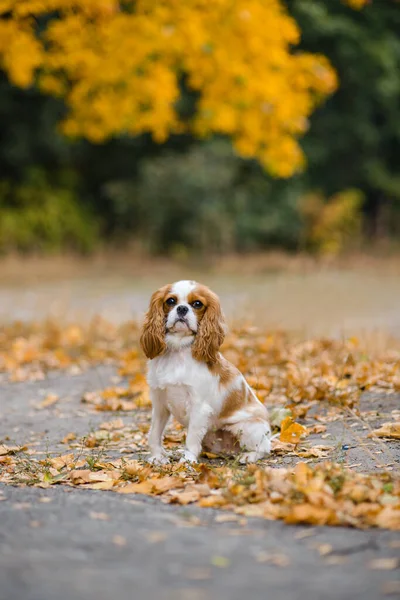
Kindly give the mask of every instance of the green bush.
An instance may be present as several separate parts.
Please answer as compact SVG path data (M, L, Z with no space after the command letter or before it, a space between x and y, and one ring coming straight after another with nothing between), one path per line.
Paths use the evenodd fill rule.
M25 181L18 185L3 180L0 184L0 252L5 253L11 251L49 253L62 251L67 249L85 253L93 250L98 238L98 227L93 216L79 204L71 185L66 182L59 182L57 186L52 186L41 171L33 170L28 173Z
M301 220L296 204L299 191L294 183L289 189L284 183L267 179L257 164L237 158L228 142L215 140L207 143L194 145L186 152L170 152L144 160L140 165L137 180L113 181L105 187L109 202L124 221L127 235L132 236L148 251L154 253L189 253L211 254L235 251L246 251L278 245L290 248L296 247L300 235Z

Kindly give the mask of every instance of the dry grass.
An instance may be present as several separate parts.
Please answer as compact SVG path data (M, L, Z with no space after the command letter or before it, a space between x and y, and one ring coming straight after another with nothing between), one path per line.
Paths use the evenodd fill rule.
M398 309L400 294L400 260L398 256L386 259L369 257L364 255L338 259L332 262L318 261L303 255L290 256L279 253L237 257L225 257L203 266L190 261L185 263L159 259L153 260L127 254L110 253L87 259L66 257L21 259L9 257L0 264L0 322L9 322L16 319L30 321L51 317L63 321L85 322L98 313L111 321L119 323L132 318L141 318L146 308L151 293L166 282L184 278L194 278L209 285L221 296L223 307L230 323L242 320L276 329L282 329L299 332L303 337L319 335L339 336L358 335L368 345L388 346L391 337L400 338L400 313Z
M178 278L189 270L204 277L208 275L231 276L241 273L248 275L259 275L275 273L307 273L319 271L336 270L370 272L377 272L395 275L400 273L400 251L392 253L380 251L371 254L366 252L336 257L314 257L303 253L291 254L280 251L274 251L242 255L236 254L198 258L194 255L180 260L158 257L150 257L139 252L107 249L88 257L75 255L43 256L32 256L10 255L0 259L0 283L7 285L17 285L42 281L51 281L87 277L92 278L100 277L112 272L118 275L140 277L151 273L154 278L167 273L172 277Z

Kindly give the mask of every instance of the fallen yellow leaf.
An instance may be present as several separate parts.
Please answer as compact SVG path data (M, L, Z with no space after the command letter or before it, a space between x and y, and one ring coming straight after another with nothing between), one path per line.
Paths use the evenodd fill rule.
M154 479L150 480L152 484L152 489L153 493L162 494L169 490L173 489L182 488L185 484L183 480L178 477L168 476L158 479Z
M39 408L43 409L49 407L53 405L59 401L59 396L55 394L49 393L39 404Z
M106 490L111 490L114 486L116 481L110 480L106 481L102 481L84 486L90 489L101 490L105 491Z
M391 438L396 439L400 439L400 421L396 422L389 422L385 423L378 429L372 431L368 436L369 437Z
M211 495L200 499L199 504L202 507L215 508L226 505L227 501L224 497L215 495Z
M74 460L74 455L75 454L72 453L53 458L48 460L55 469L60 470L64 467L72 464Z
M9 454L14 454L25 449L26 451L26 446L24 447L14 446L0 445L0 456L3 456Z
M90 475L93 473L88 469L78 469L80 470L75 470L71 471L69 475L71 480L74 485L78 485L88 483L90 482Z
M77 437L75 433L71 432L70 432L62 439L62 443L64 444L68 444L70 441L74 441L76 438Z
M175 503L179 504L184 505L195 502L199 500L200 496L199 492L195 490L188 490L190 491L176 492L172 492L168 498L168 503Z
M133 493L136 494L147 494L145 495L151 494L152 487L152 483L148 480L147 481L143 481L139 483L130 483L123 487L117 489L118 493L127 494Z
M295 423L292 417L288 416L282 421L281 426L280 441L286 443L291 443L296 444L300 442L301 437L307 434L307 428L297 423Z
M334 511L330 509L316 506L309 504L298 504L290 507L284 521L290 524L305 523L316 525L324 525L328 524L332 525L337 524L337 518Z

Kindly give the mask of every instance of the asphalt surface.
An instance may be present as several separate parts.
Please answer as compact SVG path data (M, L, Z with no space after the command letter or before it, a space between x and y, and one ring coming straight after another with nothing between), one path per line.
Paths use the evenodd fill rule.
M280 522L251 519L241 522L218 522L218 512L194 507L166 506L156 499L64 487L45 489L0 485L0 600L104 600L109 599L226 600L288 599L309 600L351 599L373 600L398 596L400 583L400 570L381 568L391 562L370 562L398 557L400 553L398 532L318 527L313 528L288 526ZM101 367L73 377L66 373L54 374L44 381L0 384L0 442L24 444L58 453L66 453L66 448L60 441L70 430L82 436L112 415L91 413L79 402L83 392L107 387L115 373L111 367ZM375 398L365 395L366 406L379 406L380 422L385 420L384 411L399 405L399 397ZM51 408L38 410L37 404L50 392L58 394L61 400ZM369 461L354 442L349 461ZM389 454L384 457L386 462L398 459L398 443L387 444ZM339 442L355 441L348 429L338 429ZM357 424L351 431L366 435L362 425ZM124 421L134 418L132 414L122 414Z
M263 599L286 600L375 599L385 597L399 573L369 568L371 559L394 557L400 551L389 546L399 536L387 531L362 531L345 529L290 527L278 522L250 519L245 526L229 523L216 523L214 510L167 507L152 499L125 498L113 493L56 488L47 490L1 487L4 499L0 504L0 600L33 600L172 599L192 600L213 598L224 600ZM333 549L328 558L319 554L328 543ZM304 532L313 534L303 538Z

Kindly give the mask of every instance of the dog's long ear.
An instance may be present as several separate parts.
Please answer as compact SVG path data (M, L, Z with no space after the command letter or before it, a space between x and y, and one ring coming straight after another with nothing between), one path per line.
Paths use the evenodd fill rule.
M145 316L140 339L140 343L143 351L147 358L152 359L164 352L166 347L165 338L165 317L163 309L163 301L166 293L169 288L169 285L159 289L152 295L149 308Z
M218 296L209 290L207 290L207 308L199 325L195 340L192 346L192 354L194 358L200 361L212 364L216 362L219 349L224 340L226 331L226 326L223 314L220 305Z

